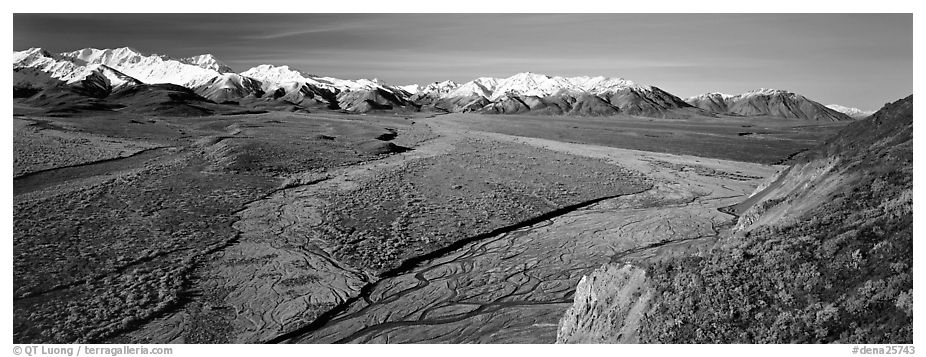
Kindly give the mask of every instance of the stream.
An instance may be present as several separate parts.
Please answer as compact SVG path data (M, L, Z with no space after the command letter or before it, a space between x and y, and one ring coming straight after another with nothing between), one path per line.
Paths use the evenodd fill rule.
M722 227L732 222L729 216L712 209L702 209L702 201L681 198L691 193L653 189L645 192L611 199L522 228L470 243L441 257L423 261L405 273L380 280L368 292L352 302L345 310L314 329L293 337L285 342L304 343L551 343L555 341L558 321L571 304L576 285L582 277L603 264L626 255L639 255L640 251L664 248L669 242L707 245Z

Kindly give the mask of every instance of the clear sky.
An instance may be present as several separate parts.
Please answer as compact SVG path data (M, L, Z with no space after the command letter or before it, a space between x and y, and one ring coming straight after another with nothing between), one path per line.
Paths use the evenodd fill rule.
M834 103L871 110L912 93L913 23L912 14L294 14L14 14L14 51L38 46L57 53L89 47L106 48L129 46L141 51L180 57L211 53L239 72L262 63L289 65L311 73L342 78L379 78L391 84L425 83L449 79L463 83L479 76L504 77L523 71L565 76L596 75L619 77L659 87L682 98L711 91L734 94L757 88L789 89L826 104Z

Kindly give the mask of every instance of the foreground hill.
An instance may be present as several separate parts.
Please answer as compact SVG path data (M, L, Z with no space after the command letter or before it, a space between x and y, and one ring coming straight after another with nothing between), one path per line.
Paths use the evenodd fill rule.
M737 225L705 254L630 265L612 264L601 268L581 283L573 307L561 323L559 342L742 343L912 343L912 159L912 121L913 105L912 96L887 105L867 119L849 125L826 144L797 158L797 162L761 187L744 203L729 209L739 216Z
M686 102L696 107L715 113L726 113L747 116L767 115L779 117L820 121L833 121L852 120L850 116L827 107L802 95L783 90L771 89L760 89L737 95L731 95L719 93L708 93L686 99Z

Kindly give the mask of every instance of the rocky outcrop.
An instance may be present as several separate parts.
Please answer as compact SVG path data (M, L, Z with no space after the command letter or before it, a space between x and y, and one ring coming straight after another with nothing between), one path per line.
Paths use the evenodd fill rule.
M638 327L650 305L653 295L653 290L648 281L644 270L630 265L607 264L581 279L577 287L573 303L560 322L556 343L639 343Z

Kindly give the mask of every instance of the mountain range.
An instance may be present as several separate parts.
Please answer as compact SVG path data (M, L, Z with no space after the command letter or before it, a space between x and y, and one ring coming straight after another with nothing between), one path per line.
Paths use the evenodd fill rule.
M694 115L770 116L819 121L841 121L864 116L862 111L835 105L825 106L802 95L782 90L762 89L737 95L710 93L683 99L654 86L638 84L624 78L596 77L563 77L524 72L505 78L482 77L462 84L451 81L395 86L376 79L347 80L307 73L285 65L263 64L238 73L209 54L183 58L154 54L148 55L128 47L111 49L86 49L55 54L37 47L13 53L14 96L36 105L55 103L61 106L70 101L94 103L93 108L132 106L129 102L111 103L113 98L125 98L128 90L134 95L152 95L156 93L179 104L201 108L203 113L210 113L209 105L234 105L254 109L267 108L297 110L337 110L356 113L385 110L404 111L472 112L490 114L512 114L606 116L621 114L651 117L683 117Z
M737 95L732 95L720 93L708 93L688 98L685 101L693 106L712 112L746 116L764 115L788 118L805 119L820 121L835 121L848 120L849 116L844 113L828 107L795 93L784 90L763 88Z

